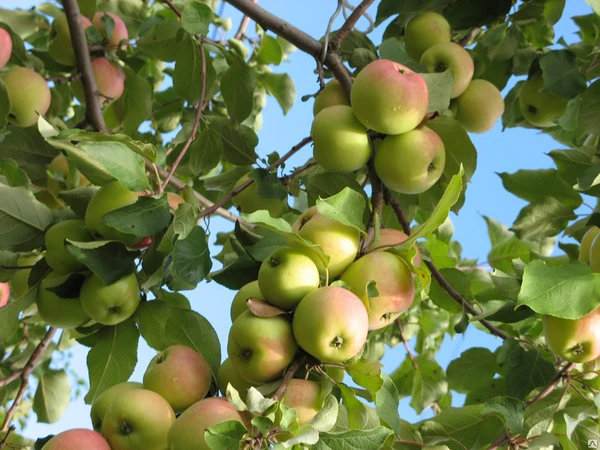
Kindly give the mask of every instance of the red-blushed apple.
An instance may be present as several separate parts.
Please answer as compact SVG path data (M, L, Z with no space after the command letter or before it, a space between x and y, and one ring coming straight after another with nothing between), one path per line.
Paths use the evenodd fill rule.
M63 189L64 185L64 181L66 181L69 176L69 171L70 171L68 162L64 155L59 154L51 161L48 167L48 188L54 192L57 193ZM84 187L90 184L89 180L81 173L79 176L79 183L78 187ZM60 180L56 178L61 178Z
M453 88L451 98L455 98L462 94L467 88L473 77L474 71L474 62L467 50L460 45L453 42L447 42L434 45L425 51L422 56L421 62L426 68L429 73L444 73L447 69L451 69L453 77Z
M114 401L126 392L135 389L142 389L144 384L137 382L122 382L110 387L105 390L93 400L91 407L90 416L94 430L101 433L103 421L106 413Z
M250 214L259 210L267 210L272 217L281 217L285 212L287 208L287 203L285 200L276 198L264 198L259 195L259 189L256 181L232 198L232 202L241 213ZM249 177L245 175L238 180L234 186L235 190L247 181Z
M83 220L75 219L71 219L56 223L45 232L46 257L46 261L51 268L60 273L76 272L86 269L85 265L77 261L66 248L66 240L81 242L86 242L93 241L93 237L87 228Z
M98 92L98 98L102 107L105 107L121 97L124 91L125 75L124 71L120 66L104 57L100 57L92 60L92 70L97 84ZM76 80L72 84L73 93L80 102L85 103L85 98L83 88L80 80Z
M347 173L360 169L366 165L372 153L371 143L364 126L356 118L351 107L343 105L336 105L324 109L316 115L313 121L311 131L314 147L313 152L315 160L325 169L332 172Z
M401 244L408 239L409 236L402 231L391 228L384 228L380 230L379 239L371 243L367 248L367 252L383 251ZM420 267L421 263L421 257L419 249L416 243L412 246L417 251L413 261L414 266Z
M126 392L116 398L106 413L103 424L103 434L109 443L112 450L164 450L168 448L167 439L168 432L175 420L175 413L167 401L158 394L152 391L144 389L134 389Z
M590 262L590 250L592 243L600 232L600 227L593 226L583 235L580 245L579 255L578 260L586 262Z
M370 63L357 75L351 91L351 99L352 109L356 117L365 127L381 133L394 135L404 133L413 129L423 120L427 111L429 100L428 86L422 76L401 64L385 59L380 59Z
M237 317L244 312L248 310L247 301L250 297L260 301L264 301L265 300L260 289L258 279L245 285L236 293L232 302L231 307L230 313L231 321L234 322Z
M10 287L9 283L5 282L4 283L0 283L0 308L6 305L8 302L10 295Z
M361 299L350 291L340 287L329 286L320 288L304 297L297 307L293 317L293 332L299 346L312 356L325 363L341 363L357 355L365 344L369 327L369 319L367 311Z
M179 416L171 428L168 435L168 450L211 450L205 440L205 430L219 423L231 420L236 420L244 424L244 419L238 411L223 398L217 397L210 397L202 400L194 404Z
M219 390L224 397L227 391L227 386L230 384L237 390L243 400L245 400L249 388L257 385L244 380L237 372L229 358L226 358L220 366L217 373L217 383Z
M452 102L452 107L455 111L454 117L468 132L475 133L484 133L490 130L499 118L503 115L505 108L505 103L499 90L493 84L486 80L478 79L471 81L464 93Z
M544 334L548 348L556 355L567 361L577 363L584 363L600 357L600 308L598 308L579 319L574 320L564 319L547 315L543 317Z
M319 213L315 205L301 214L292 227L294 232L299 234L303 238L313 243L321 246L326 254L331 258L327 267L330 280L341 274L352 262L356 258L360 244L360 232L354 228L346 225L338 221L325 217Z
M128 31L125 24L121 18L115 14L110 12L97 12L94 16L92 23L102 34L107 40L108 47L117 47L120 42L129 38ZM110 37L108 35L102 21L105 15L107 15L114 20L114 28ZM121 47L122 51L126 49L127 45L123 44Z
M86 429L77 428L62 432L56 435L45 444L42 448L42 450L112 450L105 438L99 433L95 431Z
M368 298L369 306L369 329L374 330L382 328L392 323L399 315L407 310L413 303L415 290L412 273L403 259L391 253L379 251L366 254L351 264L342 275L340 279L351 286L351 291L356 295L362 298ZM378 294L377 296L368 296L367 286L370 281L375 281Z
M291 379L288 384L284 395L281 401L288 407L296 409L298 421L301 426L304 425L314 418L321 408L323 400L321 393L321 386L320 382L301 379Z
M4 29L0 27L0 70L4 68L10 58L12 51L12 40L9 33Z
M29 276L31 272L31 268L17 270L16 272L9 281L14 299L15 298L20 298L28 292L30 288L28 282ZM43 257L40 255L28 255L26 256L21 256L17 261L17 266L32 266Z
M58 287L67 281L68 276L52 271L43 279L38 288L38 292L36 302L39 314L45 322L54 327L66 329L75 328L87 323L90 319L81 304L80 297L68 298L63 298L47 289Z
M405 27L403 39L407 53L413 60L419 62L424 52L429 48L437 44L451 41L451 27L445 17L438 13L432 12L425 12L417 15L411 19Z
M61 14L54 19L52 23L52 28L50 34L50 41L48 49L49 56L59 63L66 66L75 66L76 63L72 43L71 35L66 16L65 14ZM80 16L82 25L84 30L93 25L91 22L86 16Z
M167 400L176 413L180 413L196 402L204 398L211 387L212 375L212 370L202 354L187 346L177 344L168 347L153 358L149 364L143 378L144 388L154 391Z
M18 66L11 68L0 76L6 87L11 101L10 111L8 115L9 122L20 127L28 127L37 123L39 117L44 115L48 111L51 101L51 93L46 81L42 76L30 69Z
M260 317L253 315L250 311L246 311L236 318L230 330L227 350L229 358L238 374L247 381L253 383L264 383L272 381L282 376L285 369L292 361L297 351L297 347L290 322L284 316L268 317Z
M115 325L124 321L133 315L140 301L140 289L135 272L125 276L110 285L105 285L97 275L93 274L84 281L80 291L81 305L90 318L103 325Z
M258 276L259 289L266 301L275 306L284 310L292 310L306 294L318 288L320 283L319 271L313 260L304 249L290 248L285 247L275 250L262 264Z
M326 108L337 105L341 105L350 106L350 102L340 83L335 79L333 79L328 82L320 93L316 96L313 108L314 117L321 111Z
M566 114L567 108L568 100L557 96L549 92L542 92L544 85L542 74L538 72L530 77L522 86L519 98L520 110L526 120L533 125L540 128L555 126L555 120Z
M439 136L434 131L427 127L423 127L400 135L391 135L386 137L378 148L375 157L375 169L382 181L390 188L400 193L407 194L418 194L426 191L438 181L444 171L446 155L444 144Z

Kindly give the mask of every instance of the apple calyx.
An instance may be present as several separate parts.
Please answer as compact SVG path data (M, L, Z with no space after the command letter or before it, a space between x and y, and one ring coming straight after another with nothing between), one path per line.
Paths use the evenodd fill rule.
M343 345L344 341L344 339L340 336L336 336L331 342L330 344L332 347L339 348Z
M132 433L133 431L133 429L126 420L124 420L120 422L119 428L123 435L128 435Z

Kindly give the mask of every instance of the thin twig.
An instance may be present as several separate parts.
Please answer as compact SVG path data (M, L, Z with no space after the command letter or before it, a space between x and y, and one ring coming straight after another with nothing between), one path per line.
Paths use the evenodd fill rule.
M63 77L45 77L46 81L53 82L57 84L66 84L79 79L81 78L82 74L78 72L72 75Z
M292 379L303 363L305 359L305 354L300 352L296 357L292 363L291 363L286 372L279 387L271 397L272 399L276 401L280 400L285 393L288 385L291 379Z
M0 443L0 449L4 448L8 442L8 440L10 436L16 429L14 426L10 426L4 437Z
M481 32L481 28L473 28L457 43L463 47L465 47L471 45L474 38Z
M400 440L396 440L395 443L404 444L414 446L422 447L424 448L429 446L429 444L426 444L414 441Z
M162 0L163 2L164 3L169 6L172 11L180 18L182 17L182 13L181 12L174 4L171 0Z
M287 175L280 177L280 181L284 186L288 184L290 180L294 179L294 178L303 173L319 165L315 162L309 162L304 165L296 169L291 173Z
M334 38L330 41L329 46L332 51L337 52L341 45L343 41L354 27L356 23L374 1L375 0L363 0L354 10L337 33Z
M237 31L235 35L235 39L241 39L244 35L250 21L250 17L246 15L244 15ZM258 3L258 0L252 0L254 4Z
M399 333L399 336L411 360L413 367L413 368L417 368L419 366L418 361L416 357L408 345L408 344L403 334L401 321L398 318L395 322L397 329Z
M410 235L411 231L410 223L407 218L401 206L398 201L387 187L383 184L384 199L386 204L387 204L392 208L402 227L405 234Z

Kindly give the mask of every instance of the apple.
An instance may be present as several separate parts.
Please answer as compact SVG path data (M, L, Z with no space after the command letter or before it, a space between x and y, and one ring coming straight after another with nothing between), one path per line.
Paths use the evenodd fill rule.
M429 95L426 83L422 76L403 65L386 59L380 59L370 63L357 75L351 91L351 99L352 109L356 117L365 127L381 133L394 135L404 133L413 129L421 123L427 111L429 100Z
M403 39L407 53L413 60L419 62L424 52L428 49L436 44L450 42L451 38L451 27L445 17L438 13L432 12L424 12L413 17L405 27Z
M11 56L12 50L12 40L9 33L4 29L0 27L0 70L4 68Z
M6 86L11 103L11 107L8 117L9 122L20 127L28 127L37 123L39 116L43 116L48 110L51 102L51 93L45 79L34 71L24 67L17 66L10 69L1 75L0 77Z
M340 279L351 286L351 291L360 298L368 298L369 306L369 329L374 330L382 328L392 323L399 315L407 310L413 303L415 289L411 270L403 259L391 253L379 251L366 254L354 262L350 266L342 275ZM375 281L379 295L374 297L368 296L367 285L370 281Z
M63 182L68 179L70 170L68 161L63 154L60 154L53 158L48 167L48 188L57 194L61 189L61 181ZM81 173L79 176L79 183L78 187L84 187L89 185L90 181ZM59 182L59 180L51 176L51 174L56 174L63 178Z
M454 117L468 132L475 133L484 133L490 130L499 118L503 115L505 108L504 101L500 92L493 84L486 80L478 79L471 81L466 90L457 98L453 102L452 106L455 110Z
M346 225L338 221L322 216L318 211L316 205L305 211L296 221L292 227L294 232L299 234L303 238L313 243L321 246L326 254L331 258L327 267L330 280L341 274L352 262L357 256L360 244L360 232L354 228Z
M285 405L296 410L300 426L304 425L309 422L317 414L321 408L323 400L321 397L321 386L320 382L301 379L291 379L288 384L284 395L281 400Z
M3 282L5 283L0 283L0 308L6 305L8 302L10 295L10 287L9 283Z
M211 449L205 441L205 430L219 423L231 420L236 420L242 423L246 422L239 412L223 398L217 397L210 397L202 400L194 404L178 417L168 433L168 450L209 450Z
M592 226L583 236L581 240L578 260L590 263L590 252L591 246L596 237L600 232L600 227Z
M129 38L127 29L125 24L121 18L115 14L110 12L97 12L94 16L92 23L102 34L107 40L108 47L117 47L120 42ZM107 32L101 20L107 15L114 20L114 27L111 36L107 36ZM125 50L127 46L126 44L121 46L121 50Z
M106 107L116 100L120 98L124 92L125 74L120 66L110 61L104 57L100 57L93 60L91 64L93 73L95 78L98 90L98 97L102 107ZM74 95L81 103L85 104L85 96L82 84L80 80L75 80L71 85Z
M69 298L64 298L60 297L55 293L47 290L61 285L67 281L68 276L52 271L43 279L38 288L38 294L36 300L38 311L43 320L51 326L65 329L76 328L88 322L90 318L83 308L79 297Z
M61 14L53 20L50 35L50 41L48 49L49 56L59 63L66 66L76 66L76 61L72 45L71 33L68 24L67 18L65 14ZM81 23L85 31L85 29L93 25L91 22L86 16L81 16Z
M186 203L184 199L179 195L175 193L171 192L167 192L167 200L169 207L172 211L176 211L178 208L180 204L182 204Z
M330 378L335 382L338 383L342 383L345 377L346 373L345 369L341 367L334 367L328 366L330 367L325 367L325 371Z
M337 105L351 106L349 100L344 90L341 85L336 79L331 79L325 86L321 92L315 97L315 101L313 107L313 113L315 117L320 111L326 108Z
M227 386L230 384L237 390L243 400L245 400L247 394L247 390L252 387L257 385L244 380L237 372L229 358L227 358L220 366L217 373L217 383L219 390L224 397L227 391Z
M99 433L95 431L86 429L76 428L59 433L50 439L42 448L42 450L112 450L105 438Z
M85 214L85 221L86 225L90 231L98 233L108 240L117 240L129 245L137 243L140 239L139 237L121 232L101 223L102 217L110 212L130 205L134 203L138 200L138 194L127 189L118 181L113 181L103 186L94 194L87 207Z
M380 230L379 237L380 238L373 242L366 248L367 252L383 251L401 244L408 239L409 236L402 231L391 228L384 228ZM420 267L421 263L421 257L419 249L416 243L412 247L417 251L413 261L414 266Z
M158 394L152 391L144 389L133 389L121 394L112 404L106 413L103 424L103 433L109 443L112 450L164 450L168 448L167 439L168 432L175 420L175 413L167 401Z
M191 348L184 345L171 345L154 357L149 364L143 378L144 388L154 391L167 400L176 413L182 412L194 403L204 398L210 389L212 380L212 370L202 354Z
M343 288L334 286L320 288L304 297L297 307L293 317L293 333L299 346L312 356L325 363L341 363L357 355L365 344L369 327L369 317L366 309L361 299L351 292Z
M240 192L232 198L232 202L237 209L242 213L249 214L259 210L267 210L272 217L281 217L285 212L287 208L287 203L285 200L274 198L264 198L259 195L259 190L257 182L252 182L247 188ZM234 190L238 188L248 180L250 176L246 175L238 180L234 186Z
M143 389L143 384L138 382L123 382L113 385L105 390L93 400L91 407L90 416L94 430L101 433L102 431L102 426L104 419L106 413L114 401L126 392L135 389Z
M16 272L11 278L9 282L11 287L14 298L20 298L28 292L30 288L28 282L29 276L31 272L31 268L17 270ZM40 255L30 255L28 256L21 256L17 261L17 266L32 266L43 257Z
M267 302L284 310L291 310L298 304L303 297L319 287L320 281L319 271L313 260L304 250L295 248L278 248L268 258L264 260L259 271L258 278L259 289Z
M85 280L81 288L80 296L81 300L81 305L90 318L103 325L115 325L124 321L133 315L140 301L140 288L137 279L136 274L132 273L121 278L114 283L106 286L97 275L93 274Z
M591 269L595 272L600 272L600 239L598 239L599 233L593 239L589 247L588 255L588 262Z
M439 180L444 171L446 156L445 147L440 137L428 127L424 127L407 132L401 135L387 136L380 145L374 159L376 172L384 183L390 188L400 193L407 194L418 194L426 191Z
M598 308L579 319L574 320L564 319L547 315L543 317L544 334L548 348L556 355L569 362L582 363L588 362L600 357L600 308Z
M86 269L85 265L77 261L68 251L65 244L66 238L73 241L86 242L93 241L93 237L87 228L83 220L75 219L70 219L58 223L50 227L45 233L46 261L51 268L60 273L76 272Z
M568 100L557 96L549 92L542 92L544 85L543 77L541 73L537 73L533 75L523 84L519 98L520 109L525 119L534 126L541 127L550 127L555 125L554 121L564 115L567 109Z
M254 316L250 311L246 311L236 318L230 330L227 350L229 358L238 374L247 381L253 383L266 383L281 377L285 369L293 360L297 350L290 322L282 316L270 317L262 317Z
M462 94L467 88L473 77L474 71L474 62L467 50L460 45L453 42L443 42L435 45L426 50L422 55L421 62L426 68L429 73L440 73L445 71L450 68L453 76L453 88L451 98L455 98Z
M356 118L351 107L343 105L336 105L326 108L317 114L313 121L311 131L314 147L314 158L325 169L332 172L348 173L360 169L366 165L372 153L371 143L364 126Z
M231 306L230 315L232 322L236 319L239 315L248 310L247 301L249 298L253 298L262 301L266 300L260 291L258 279L243 286L236 294L233 299Z

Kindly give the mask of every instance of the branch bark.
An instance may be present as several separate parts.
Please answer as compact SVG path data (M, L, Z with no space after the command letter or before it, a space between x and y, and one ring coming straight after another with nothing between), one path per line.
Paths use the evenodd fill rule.
M305 359L305 355L301 352L294 360L288 368L284 376L280 385L276 391L271 398L274 400L279 401L286 391L289 383L301 366Z
M329 46L332 51L337 52L341 45L343 41L354 27L356 23L362 16L374 1L375 0L363 0L353 11L340 29L335 36L330 42Z

